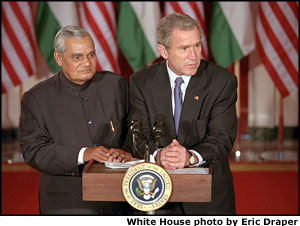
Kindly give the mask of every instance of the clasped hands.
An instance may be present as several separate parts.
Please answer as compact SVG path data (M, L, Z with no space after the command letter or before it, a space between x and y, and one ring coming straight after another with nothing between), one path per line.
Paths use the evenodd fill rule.
M171 170L184 168L184 167L189 165L189 157L190 155L186 148L181 145L180 144L176 139L173 139L171 143L167 146L162 149L157 155L156 158L156 162L160 165L167 169Z
M101 163L105 161L125 162L129 161L132 159L132 155L129 153L123 150L115 148L111 148L109 149L103 146L96 146L98 147L94 147L88 148L86 149L83 155L83 161L86 162L93 160L97 161Z

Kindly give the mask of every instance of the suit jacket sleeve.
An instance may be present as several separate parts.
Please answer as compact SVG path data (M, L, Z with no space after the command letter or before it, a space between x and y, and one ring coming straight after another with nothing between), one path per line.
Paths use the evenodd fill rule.
M207 123L205 135L203 139L197 144L187 149L193 149L199 152L203 158L208 163L212 161L222 160L227 159L228 155L232 149L236 137L237 127L237 121L235 104L237 99L237 81L236 76L231 76L226 83L224 87L218 95L215 100L210 111L209 117L206 119L201 119L197 129L201 130L201 126L205 125ZM201 121L204 122L202 125Z
M25 161L34 168L44 173L54 175L65 175L69 172L75 172L76 175L79 175L78 164L78 154L81 148L62 144L54 143L50 135L47 130L45 122L38 103L33 95L29 93L25 93L21 102L21 115L19 128L20 134L20 143ZM77 154L73 154L75 149ZM54 114L53 117L57 117Z

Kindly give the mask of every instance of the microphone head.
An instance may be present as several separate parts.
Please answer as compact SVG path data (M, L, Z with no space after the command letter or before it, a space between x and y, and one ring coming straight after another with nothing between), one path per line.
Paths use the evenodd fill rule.
M155 139L159 139L160 137L164 136L165 130L165 124L166 120L165 115L161 114L157 114L155 118L155 120L153 128L153 135Z
M135 134L135 136L140 136L141 134L142 123L141 122L141 118L138 114L134 113L133 113L130 118L129 125L129 129L132 134Z

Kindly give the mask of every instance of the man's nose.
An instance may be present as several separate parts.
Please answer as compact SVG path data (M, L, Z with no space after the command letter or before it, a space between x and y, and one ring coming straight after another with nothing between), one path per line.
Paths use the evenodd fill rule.
M89 58L88 57L84 57L83 62L82 60L82 65L86 66L90 66L91 64L91 62Z

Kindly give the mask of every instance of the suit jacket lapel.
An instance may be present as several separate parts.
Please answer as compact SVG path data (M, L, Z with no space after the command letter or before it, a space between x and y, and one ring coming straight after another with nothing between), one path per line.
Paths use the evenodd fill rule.
M202 105L204 100L205 90L206 85L207 81L207 76L204 69L206 63L202 60L197 73L193 76L192 76L186 91L185 97L182 109L180 120L179 128L178 141L183 145L185 138L190 135L188 134L192 131L186 130L185 131L184 127L183 123L188 121L189 122L196 119L199 114Z
M159 114L161 114L165 115L166 119L167 132L166 130L167 138L166 136L167 141L165 142L169 142L168 140L172 139L172 137L176 137L175 132L174 120L173 115L172 106L172 102L171 97L172 99L171 91L170 82L166 66L166 61L163 61L161 64L159 69L153 79L153 84L150 89L151 89L151 93L156 112Z

